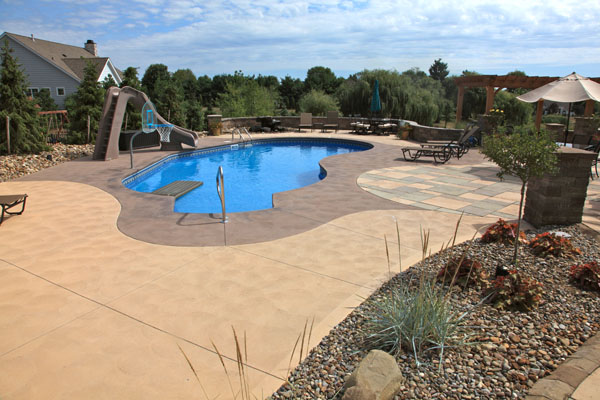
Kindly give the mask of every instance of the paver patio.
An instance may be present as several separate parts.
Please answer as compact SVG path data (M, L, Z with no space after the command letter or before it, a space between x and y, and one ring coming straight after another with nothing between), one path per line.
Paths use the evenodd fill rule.
M0 184L0 194L23 192L30 194L24 215L7 218L0 229L0 397L14 399L49 398L203 398L202 390L179 349L180 345L192 362L209 397L232 398L224 371L212 347L213 341L226 358L227 367L235 383L235 351L231 327L247 335L251 387L256 396L268 395L278 387L287 372L291 350L306 321L314 320L311 347L388 277L384 233L391 244L392 272L399 271L395 221L400 222L403 269L418 261L421 254L420 229L431 230L430 246L434 251L450 239L461 210L465 211L457 239L462 242L504 214L508 219L511 213L502 211L515 202L505 196L510 186L480 194L476 191L499 183L481 157L474 156L470 163L434 167L426 163L413 164L389 158L381 160L379 167L354 176L355 197L379 208L363 209L346 204L347 215L327 214L327 208L304 214L300 211L292 218L313 219L274 239L225 245L159 245L179 233L155 231L155 244L122 232L119 223L128 204L106 189L71 180L50 180L51 172ZM595 181L590 187L584 221L598 225L599 186ZM403 193L395 193L397 179L416 178L413 194L426 194L407 203ZM391 137L369 138L381 154L394 154L394 146L403 143ZM84 162L61 166L60 172L73 168L119 166L129 162L122 159L107 163ZM444 186L463 189L452 194L417 185ZM249 229L240 218L227 225L226 230ZM326 162L333 167L327 179L336 182L335 161ZM382 200L366 190L387 196ZM485 211L469 213L470 207ZM368 158L358 158L370 167Z

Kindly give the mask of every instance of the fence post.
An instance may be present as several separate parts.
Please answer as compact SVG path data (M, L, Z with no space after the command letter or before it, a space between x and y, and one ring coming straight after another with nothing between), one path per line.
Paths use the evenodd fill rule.
M6 126L7 144L7 151L9 155L11 153L10 142L10 127L9 120L10 122L10 118L7 114L6 119Z
M90 141L90 116L88 113L87 118L87 142L85 143L89 143Z

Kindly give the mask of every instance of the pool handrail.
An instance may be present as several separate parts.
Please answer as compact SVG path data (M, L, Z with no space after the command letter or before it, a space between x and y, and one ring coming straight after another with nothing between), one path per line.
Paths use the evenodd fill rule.
M223 170L222 166L219 166L217 172L216 178L217 192L221 202L222 210L222 223L228 223L228 218L226 215L225 199L224 184L224 177Z

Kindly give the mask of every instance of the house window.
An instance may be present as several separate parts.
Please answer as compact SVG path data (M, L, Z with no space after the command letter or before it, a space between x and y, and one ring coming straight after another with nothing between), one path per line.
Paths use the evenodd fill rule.
M60 96L64 96L65 94L65 89L62 87L57 87L57 95Z
M34 97L39 92L39 88L32 87L28 87L26 92L28 97Z

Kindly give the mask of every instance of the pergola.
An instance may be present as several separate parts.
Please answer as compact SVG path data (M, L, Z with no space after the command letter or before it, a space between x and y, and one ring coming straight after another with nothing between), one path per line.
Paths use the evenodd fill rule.
M490 110L493 106L495 94L502 89L507 88L512 88L535 89L553 81L560 79L560 77L548 77L508 75L501 76L495 75L474 75L470 76L455 77L454 80L458 88L458 95L456 115L456 120L458 123L461 119L465 88L476 87L486 87L486 106L485 110ZM536 125L539 129L541 122L543 107L543 99L537 102L536 119ZM594 100L586 101L584 116L591 116L594 108ZM590 78L595 82L600 83L600 78Z

